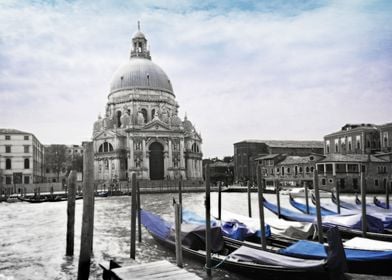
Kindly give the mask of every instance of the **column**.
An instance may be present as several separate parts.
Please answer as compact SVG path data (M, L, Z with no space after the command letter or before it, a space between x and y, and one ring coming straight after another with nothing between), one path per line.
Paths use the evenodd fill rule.
M336 163L333 163L332 165L333 171L332 169L333 174L331 175L336 176Z
M185 164L184 151L184 139L180 139L180 168L185 168Z
M133 168L135 163L134 160L134 143L133 138L129 138L129 142L130 156L128 162L128 169Z
M168 164L167 168L169 168L173 166L172 150L172 142L170 138L168 141Z

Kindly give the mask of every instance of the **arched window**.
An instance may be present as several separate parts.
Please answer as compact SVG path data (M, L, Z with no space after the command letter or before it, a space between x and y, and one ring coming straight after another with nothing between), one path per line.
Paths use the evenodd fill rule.
M30 169L30 161L27 157L25 160L24 158L24 168L26 169Z
M117 111L117 127L120 128L121 126L121 111Z
M144 107L142 110L141 108L142 115L143 113L144 121L146 124L147 122L147 111Z
M197 144L195 143L194 143L191 148L192 152L198 153L199 152L199 148Z
M152 109L151 114L151 118L153 119L155 115L155 109Z
M6 169L11 169L12 168L11 159L6 159Z
M108 143L109 142L104 142L104 143L100 145L98 152L110 152L114 150L112 144Z

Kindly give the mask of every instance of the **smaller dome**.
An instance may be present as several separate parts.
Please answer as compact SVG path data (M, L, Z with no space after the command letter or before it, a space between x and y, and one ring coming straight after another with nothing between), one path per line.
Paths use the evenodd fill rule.
M139 38L146 39L145 35L141 31L137 31L133 36L132 38L135 39L135 38Z

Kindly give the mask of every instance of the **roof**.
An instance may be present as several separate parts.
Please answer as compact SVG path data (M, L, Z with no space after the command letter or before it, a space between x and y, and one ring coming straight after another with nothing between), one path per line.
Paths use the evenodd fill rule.
M253 160L262 160L273 159L281 155L282 154L270 154L268 155L264 155L256 158Z
M325 147L323 141L307 140L244 140L236 143L234 144L245 143L258 143L263 144L263 143L270 147L277 148L321 148Z
M136 57L132 57L128 62L119 67L117 71L113 75L110 87L110 91L111 93L122 90L137 89L148 89L159 90L167 92L173 95L173 90L172 85L168 77L164 71L156 64L150 60L145 58Z
M234 162L228 162L230 163L219 161L212 163L209 164L210 167L230 167L234 166Z
M15 129L0 128L0 134L33 134L31 133L22 131Z
M320 162L368 162L369 158L371 162L386 162L386 161L376 157L377 156L371 155L370 156L366 154L348 154L344 155L340 154L329 154L325 156L325 158Z
M299 164L304 164L313 162L317 161L315 159L311 160L310 157L312 156L287 156L284 160L279 163L281 165Z
M324 138L327 137L335 136L349 133L353 132L370 131L377 131L377 127L375 125L371 124L355 125L351 125L347 124L339 131L335 132L325 135ZM345 129L349 127L353 127L349 129Z

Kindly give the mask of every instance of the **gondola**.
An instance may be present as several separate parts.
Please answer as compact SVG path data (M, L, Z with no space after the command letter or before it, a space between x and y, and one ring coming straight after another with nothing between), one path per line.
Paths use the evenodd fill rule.
M388 208L387 204L384 202L383 202L380 200L375 196L374 195L373 202L376 206L380 208L385 209L392 211L392 208L390 207Z
M379 219L383 222L383 227L384 225L385 230L391 233L392 229L392 213L387 210L377 209L377 207L374 207L366 205L366 208L367 216L369 215ZM355 204L350 203L340 200L340 204L343 208L359 213L361 213L361 202L357 196L355 200ZM337 204L337 200L335 196L333 194L332 197L332 201L336 204Z
M379 275L392 275L392 271L390 268L392 264L392 243L372 240L365 238L356 237L353 239L349 240L344 243L344 248L348 266L349 273L355 273ZM286 245L278 239L282 238L273 234L267 236L267 243L272 250L284 255L294 256L307 259L322 259L327 257L323 245L317 242L306 240L295 240L289 237L291 239L284 239ZM228 235L224 233L224 238L228 246L233 248L237 248L243 245L255 248L260 249L260 239L257 243L243 242L243 240L233 240L238 235ZM205 223L205 219L200 217L188 210L185 210L185 215L183 215L183 222L188 223L192 223L196 221L199 224ZM239 215L225 211L221 211L225 214L221 216L227 221L230 216L235 217L233 220L237 223L242 223L244 220L244 225L250 224L246 221L252 218L244 217L245 220ZM225 233L226 222L221 221L221 227ZM220 220L213 220L213 225L218 225ZM260 222L253 218L255 224ZM255 230L249 230L255 234ZM273 230L273 225L269 227ZM234 224L234 228L237 228ZM187 218L192 217L192 219Z
M323 260L309 260L301 258L285 256L271 252L259 250L245 246L242 246L232 252L228 249L222 236L220 227L211 227L212 245L212 252L211 261L212 265L250 276L254 278L266 277L266 279L343 279L343 273L347 270L344 252L337 229L333 229L328 233L330 247L331 251L328 254L328 258ZM141 210L141 222L158 243L173 250L175 246L173 234L173 225L160 217L145 210ZM206 257L204 237L205 237L205 227L198 225L188 225L184 224L182 227L182 250L185 255L204 262Z
M66 201L68 200L67 197L63 197L57 196L53 197L47 196L43 196L39 198L31 197L18 197L19 200L23 202L35 203L52 202L57 202ZM84 197L82 196L76 196L75 199L76 200L82 199Z
M297 202L290 194L289 196L289 201L292 206L300 211L304 213L307 213L307 208L305 204ZM338 214L336 212L323 208L321 208L321 215L323 216L334 215ZM316 208L310 205L308 205L309 214L312 215L316 215ZM313 198L313 193L312 196Z
M356 214L352 215L345 215L347 216L336 215L326 216L322 218L322 223L324 231L336 226L339 230L343 238L347 239L359 236L362 236L361 225L361 214ZM366 237L372 239L386 241L392 241L392 234L387 230L385 230L383 223L381 220L373 216L367 215L367 226L368 232L366 233ZM281 207L280 210L280 217L290 221L294 221L316 223L316 219L315 216L307 214L295 212L285 208ZM276 215L279 215L278 207L274 204L264 199L263 203L265 208L266 208Z
M385 216L390 216L391 220L392 218L392 211L389 209L381 207L381 208L375 205L367 204L366 203L366 207L367 211L381 213L387 215ZM357 208L361 208L362 204L361 205L361 201L358 196L359 195L356 195L355 204L359 207Z

